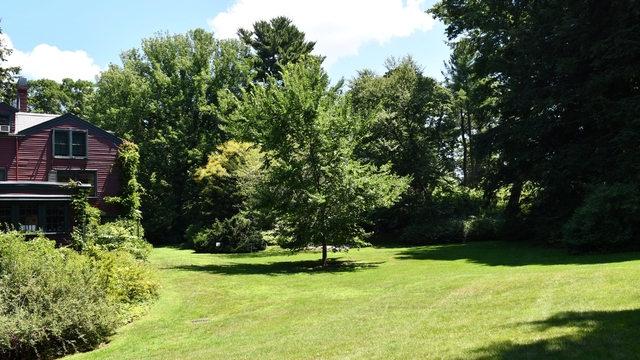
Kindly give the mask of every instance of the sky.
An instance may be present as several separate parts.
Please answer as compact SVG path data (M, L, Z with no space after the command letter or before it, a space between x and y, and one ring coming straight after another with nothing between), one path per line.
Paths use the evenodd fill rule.
M251 29L254 22L283 15L289 17L299 30L305 32L307 41L317 41L313 54L327 56L323 65L334 83L341 78L348 80L356 76L360 70L369 69L382 75L385 71L384 62L388 57L400 58L409 55L423 68L424 74L442 80L443 63L449 58L450 51L445 42L444 25L423 12L434 4L436 0L183 0L121 0L99 1L73 0L23 0L17 1L1 0L0 13L3 43L14 52L2 66L18 66L22 68L21 75L29 79L49 78L59 82L64 78L92 80L111 63L121 65L120 52L134 48L139 48L143 39L152 37L158 32L183 34L190 30L201 28L212 31L217 38L236 38L237 28Z

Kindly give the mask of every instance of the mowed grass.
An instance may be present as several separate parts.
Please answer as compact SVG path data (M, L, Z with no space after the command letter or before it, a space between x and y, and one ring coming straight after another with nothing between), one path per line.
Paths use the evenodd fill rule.
M332 265L329 269L318 268L320 252L291 255L276 248L260 254L232 255L195 254L191 251L168 248L153 249L151 260L156 265L163 284L160 298L149 315L121 329L106 346L95 351L70 357L74 359L447 359L517 359L568 358L573 359L640 358L640 253L604 255L572 256L558 250L517 243L488 242L453 245L407 248L379 247L330 254Z

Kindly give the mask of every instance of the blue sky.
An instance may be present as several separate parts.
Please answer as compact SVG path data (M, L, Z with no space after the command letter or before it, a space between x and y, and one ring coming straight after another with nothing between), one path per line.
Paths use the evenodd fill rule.
M279 15L290 17L298 28L306 33L307 40L317 41L314 53L326 56L325 67L333 81L343 77L347 80L356 75L358 70L370 69L383 74L385 58L411 55L423 68L426 75L442 80L443 61L447 60L450 52L445 43L444 25L423 12L437 0L205 0L141 0L115 0L98 2L82 0L63 0L49 1L22 0L18 1L4 1L0 12L3 42L15 50L6 65L17 65L23 68L22 75L30 79L49 78L59 81L65 77L91 80L110 63L121 64L119 57L121 51L139 47L143 38L153 37L156 32L183 33L198 27L213 31L218 38L234 37L238 27L250 28L252 23L261 19L267 20Z

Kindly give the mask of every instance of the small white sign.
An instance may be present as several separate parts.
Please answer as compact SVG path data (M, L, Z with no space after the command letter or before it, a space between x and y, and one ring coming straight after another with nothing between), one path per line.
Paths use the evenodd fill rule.
M216 242L216 247L220 247L221 245L221 243L220 242Z

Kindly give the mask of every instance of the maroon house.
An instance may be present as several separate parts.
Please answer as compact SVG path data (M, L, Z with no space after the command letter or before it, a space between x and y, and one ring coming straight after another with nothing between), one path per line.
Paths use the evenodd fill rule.
M62 242L69 241L73 215L70 206L71 196L81 188L89 189L89 204L102 210L103 218L117 217L117 208L105 202L105 197L119 195L120 185L120 171L114 164L122 140L72 114L58 115L27 113L26 86L18 85L18 109L5 103L0 103L0 230L9 224L24 231L42 230L47 237ZM69 188L69 181L75 182L78 186Z

